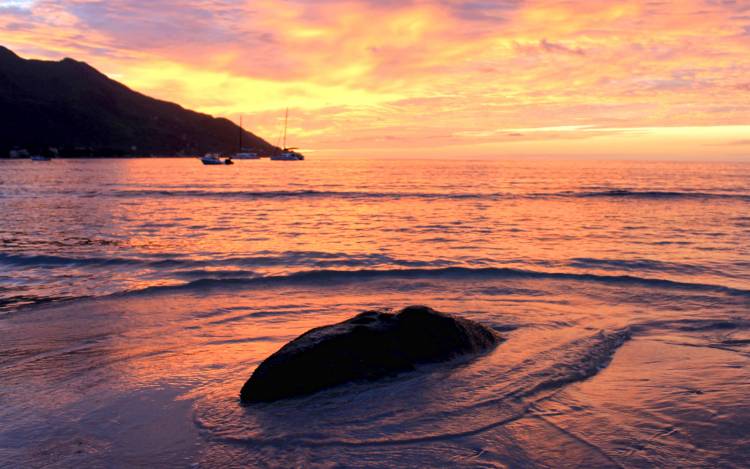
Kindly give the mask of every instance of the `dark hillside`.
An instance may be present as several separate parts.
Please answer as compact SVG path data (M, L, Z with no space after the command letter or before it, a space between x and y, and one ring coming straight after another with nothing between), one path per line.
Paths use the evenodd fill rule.
M151 98L134 91L122 84L110 79L85 63L66 58L58 62L22 59L6 48L0 46L0 156L7 156L9 149L15 146L30 148L57 147L68 153L87 153L97 156L118 154L149 155L200 154L211 151L237 151L240 128L229 120L187 110L176 104ZM273 152L276 148L249 132L243 134L244 145L265 153Z

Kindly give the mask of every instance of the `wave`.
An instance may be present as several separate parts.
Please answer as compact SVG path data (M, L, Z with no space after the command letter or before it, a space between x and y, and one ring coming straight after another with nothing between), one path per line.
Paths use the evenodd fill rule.
M187 188L183 189L168 188L170 189L124 189L108 191L95 191L77 192L73 190L57 193L69 196L94 197L141 198L188 198L243 199L253 200L268 199L309 199L396 200L400 199L455 200L472 200L553 199L583 199L600 198L623 199L665 200L694 200L723 199L750 202L750 194L739 192L713 192L702 190L648 190L619 188L588 191L566 191L518 193L504 192L438 192L382 191L320 190L314 189L251 191L235 190L235 191Z
M716 292L740 296L750 296L750 291L721 285L683 282L662 279L624 275L601 275L582 273L546 272L509 268L493 268L446 267L440 268L390 269L334 270L311 270L282 275L277 275L215 279L205 278L174 286L154 286L129 293L171 290L197 290L211 288L249 288L277 284L313 284L350 283L394 279L438 280L442 279L459 280L484 279L543 279L584 281L625 285L629 284L651 287Z
M478 193L446 193L390 192L344 191L298 190L252 191L213 191L191 190L123 190L112 193L116 196L129 197L151 197L155 196L176 197L192 197L260 199L314 198L368 199L386 199L417 198L438 199L442 198L453 199L478 199L508 197L513 197L509 194L490 193L486 194Z
M584 337L568 343L558 351L557 360L546 366L536 363L534 358L526 359L526 365L532 367L533 371L510 378L506 375L493 379L513 379L516 384L512 392L501 392L490 400L476 401L449 411L443 411L429 418L430 426L427 434L420 431L405 431L391 438L378 437L358 439L350 438L321 438L317 433L313 439L307 434L288 433L281 437L269 437L261 438L215 432L214 437L226 443L248 446L276 446L292 444L305 447L364 447L397 446L457 439L480 434L511 423L525 417L541 402L553 396L567 385L589 379L608 366L618 349L632 337L628 328L611 331L600 331L592 336ZM483 408L501 409L498 419L491 419L483 424L474 423L478 415L486 414ZM471 417L467 425L442 428L440 419L454 423L457 419ZM215 427L199 417L195 422L198 427L210 432L214 431ZM277 412L276 404L269 404L254 410L259 413ZM368 416L373 421L377 416Z
M251 256L238 256L208 259L191 259L167 254L149 258L137 257L83 257L56 255L0 254L0 265L34 268L41 267L112 267L121 266L157 270L183 278L201 279L201 274L210 277L246 274L247 268L280 267L291 269L305 267L321 269L338 268L354 269L359 268L436 268L485 266L493 263L491 259L466 259L459 265L446 259L415 260L396 258L386 254L376 253L350 254L342 252L296 251L275 252L263 251ZM699 265L661 261L650 259L602 259L581 257L557 262L529 261L529 264L549 268L573 269L577 271L604 270L642 273L647 272L699 275L728 275L726 268L722 269ZM750 266L747 262L735 262L732 267L738 269Z
M695 191L665 191L618 189L595 191L574 191L546 192L523 194L497 192L493 193L446 193L400 192L348 191L297 190L251 191L174 190L121 190L110 193L117 197L182 197L193 198L272 199L307 198L368 199L445 199L451 200L472 199L488 200L511 199L585 198L605 198L662 199L731 199L750 202L750 194Z
M656 329L662 329L674 331L693 332L723 332L737 330L746 330L750 329L750 320L738 318L724 319L718 319L714 318L706 319L700 319L685 318L678 320L656 320L637 323L630 327L636 332L649 331Z
M88 298L88 296L49 296L27 295L13 295L15 296L0 297L0 316L7 315L14 311L24 308L33 307L39 305L63 302Z
M290 251L280 252L262 251L250 256L237 256L207 259L191 259L169 254L151 257L83 257L56 255L0 254L0 264L24 268L53 267L83 267L102 268L122 266L137 269L151 269L182 278L190 278L198 280L203 277L228 277L241 274L245 277L248 270L267 267L283 267L290 270L298 270L302 268L330 269L381 268L415 268L482 267L493 264L492 258L466 259L458 264L447 259L416 260L396 258L386 254L375 253L350 254L342 252ZM698 275L728 275L726 267L720 269L706 266L646 259L602 259L579 257L557 262L539 261L528 261L529 265L578 271L599 270L642 273L647 272ZM750 265L744 262L735 262L731 268L741 269Z
M647 272L654 272L673 273L683 275L700 275L704 274L727 275L726 270L719 270L702 265L698 265L685 263L671 262L643 258L637 259L613 259L581 258L573 258L563 264L564 266L583 270L596 269L605 270ZM732 266L737 267L741 267L742 262L737 262Z
M608 366L617 350L632 337L630 329L626 328L610 332L601 331L594 336L580 340L585 346L585 352L577 359L569 363L561 362L550 368L537 372L539 380L534 386L513 395L515 397L528 397L547 390L559 388L567 384L582 381L594 376L601 370Z
M750 201L750 194L704 192L700 191L665 191L643 190L614 189L610 190L587 192L564 192L560 195L567 195L575 197L590 198L602 197L617 198L663 199L733 199L745 201Z
M700 266L675 264L649 260L617 260L577 258L561 263L530 262L529 268L491 267L491 260L467 260L460 266L446 259L420 260L400 259L377 253L354 255L339 253L296 251L280 252L262 251L253 256L241 256L213 259L194 259L166 256L144 257L79 257L59 255L32 255L0 253L0 263L20 272L30 269L44 268L54 287L61 270L67 283L67 269L76 268L91 274L100 272L138 274L151 280L151 286L129 289L125 284L113 291L84 289L72 296L67 288L54 288L46 299L46 295L30 298L15 291L0 292L0 311L9 311L40 303L74 299L170 290L198 290L220 288L251 289L264 286L349 284L364 282L411 280L438 281L442 280L467 281L474 279L538 279L594 282L606 284L636 285L654 288L700 291L750 297L750 290L716 284L687 282L658 277L708 274L727 277L728 273ZM409 291L421 288L422 283L405 282L395 287Z
M144 263L140 259L120 258L96 257L83 258L49 255L34 255L12 254L0 254L0 264L10 265L23 267L24 266L34 267L41 266L96 266L131 265Z
M178 278L195 280L183 287L210 286L211 282L239 284L247 282L301 282L336 281L341 282L391 278L476 277L569 279L629 283L647 283L654 286L687 286L694 288L738 290L723 286L685 282L660 278L643 277L643 273L693 275L728 275L725 268L712 267L647 259L603 259L580 257L557 262L527 261L526 265L544 267L543 271L511 267L492 267L492 259L464 259L460 264L441 258L425 260L403 259L380 253L351 254L343 252L297 251L259 251L255 255L197 259L184 258L177 254L165 254L149 257L129 257L42 255L0 253L0 265L24 268L67 268L71 267L100 268L151 269L157 275L174 279ZM285 275L264 272L262 268L283 268ZM738 269L746 265L742 261L731 266ZM609 275L600 271L613 271Z
M207 260L178 258L146 259L135 257L81 257L46 255L0 254L0 264L10 265L18 267L98 267L131 266L139 268L166 269L194 269L224 267L263 267L308 265L316 267L363 267L387 264L404 267L427 267L448 263L441 260L423 261L400 259L382 254L371 254L351 255L343 253L334 253L299 251L290 251L264 255L220 258ZM199 274L200 270L181 272L187 276ZM230 269L223 273L232 273Z

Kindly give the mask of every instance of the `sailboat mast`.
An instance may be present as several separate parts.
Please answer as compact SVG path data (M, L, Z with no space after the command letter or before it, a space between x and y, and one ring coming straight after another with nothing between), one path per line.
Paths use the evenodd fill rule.
M239 152L242 152L243 144L243 117L244 116L240 115L240 120L239 139Z
M288 107L286 108L285 119L284 133L283 140L283 149L286 150L286 141L287 133L288 115L288 111L289 111Z

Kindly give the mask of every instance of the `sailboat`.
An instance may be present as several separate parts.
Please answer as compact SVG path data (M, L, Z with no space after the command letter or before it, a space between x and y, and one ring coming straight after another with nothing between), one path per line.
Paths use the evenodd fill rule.
M239 151L235 154L234 158L240 160L260 159L260 155L254 152L249 152L243 151L243 135L244 131L243 126L243 118L241 114L240 119L239 142Z
M270 159L280 161L297 161L304 160L304 155L296 151L295 152L296 148L290 148L286 147L286 142L288 123L288 109L287 107L285 117L285 121L283 137L283 149L280 153L271 155Z

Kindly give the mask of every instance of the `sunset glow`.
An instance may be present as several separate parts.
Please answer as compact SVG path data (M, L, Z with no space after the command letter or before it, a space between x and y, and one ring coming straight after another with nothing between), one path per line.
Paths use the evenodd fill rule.
M495 1L417 0L399 2L366 0L275 1L203 0L133 2L124 0L0 0L0 43L27 58L58 59L68 56L88 63L139 92L237 121L243 113L247 128L276 144L285 107L290 107L290 143L318 155L446 156L631 157L737 159L750 158L750 2L709 0L603 2L548 0L499 0Z

